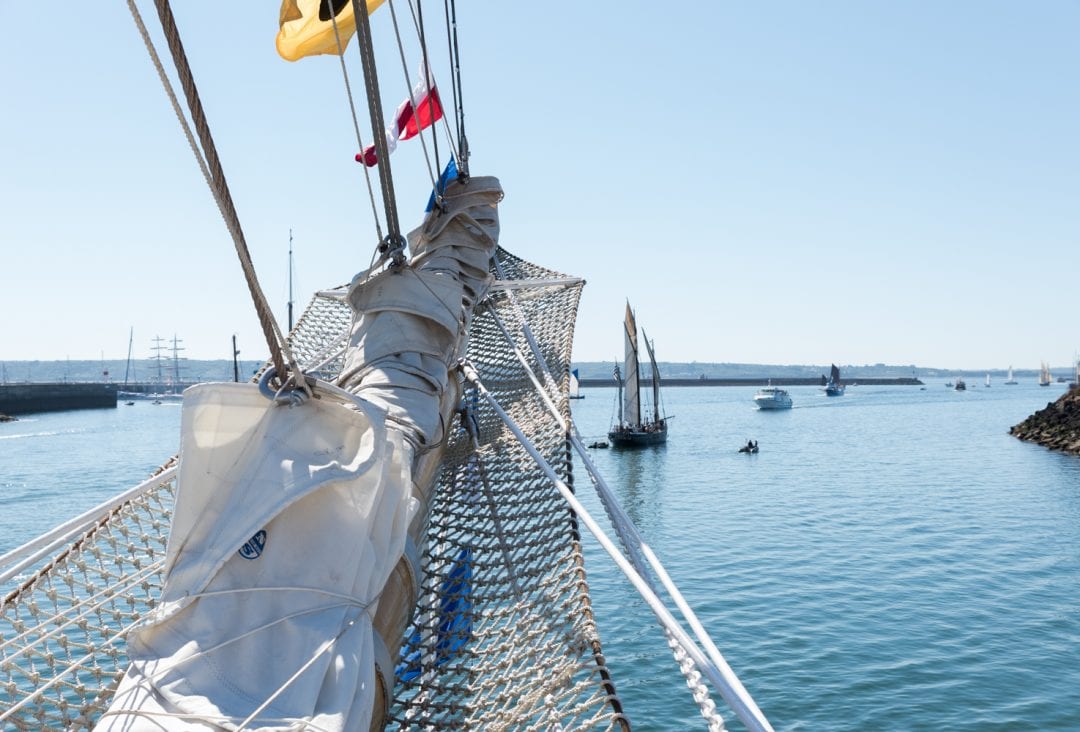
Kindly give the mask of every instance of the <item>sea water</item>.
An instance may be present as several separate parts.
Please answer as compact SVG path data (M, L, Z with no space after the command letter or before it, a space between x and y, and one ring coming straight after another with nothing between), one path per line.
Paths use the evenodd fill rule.
M920 387L849 386L844 397L826 397L818 387L792 387L793 410L762 412L752 408L753 388L671 388L662 393L667 413L674 415L667 445L638 451L591 450L595 463L698 614L718 648L777 730L1080 730L1080 460L1011 438L1007 429L1061 394L1063 386L974 386L960 393L939 382ZM671 730L701 727L662 641L644 629L652 614L593 548L587 565L598 624L619 692L640 730ZM603 438L614 411L614 390L589 390L572 408L586 444ZM750 438L761 445L756 456L737 452ZM590 490L579 477L578 493Z
M1060 385L976 386L959 393L936 381L920 387L849 386L844 397L829 398L813 387L790 387L794 410L762 413L752 407L753 389L730 387L669 388L663 394L665 411L673 416L667 445L635 451L589 450L599 470L698 614L721 652L777 730L1080 730L1080 461L1009 437L1007 429L1061 394ZM138 401L133 406L26 416L0 427L0 554L140 482L179 448L179 404ZM587 534L587 573L603 647L624 707L638 730L700 729L704 725L647 606ZM615 389L587 389L571 409L586 444L604 438L615 409ZM580 463L575 467L576 491L597 518L603 516ZM736 452L750 438L761 445L756 456ZM721 699L717 703L731 730L741 729Z

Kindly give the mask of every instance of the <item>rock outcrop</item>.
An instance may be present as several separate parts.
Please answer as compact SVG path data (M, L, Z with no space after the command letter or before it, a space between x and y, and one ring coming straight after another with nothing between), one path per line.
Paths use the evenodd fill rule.
M1022 440L1034 442L1050 449L1061 451L1080 456L1080 389L1073 388L1055 402L1051 402L1043 409L1036 412L1023 421L1010 429L1010 433Z

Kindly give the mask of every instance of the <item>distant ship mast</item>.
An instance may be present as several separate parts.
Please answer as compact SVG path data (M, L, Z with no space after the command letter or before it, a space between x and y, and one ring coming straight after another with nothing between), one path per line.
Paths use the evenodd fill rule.
M129 376L133 377L132 368L133 327L132 325L129 334L129 346L125 370L124 386L127 387L129 380Z
M293 326L293 251L292 244L293 240L291 228L289 231L288 270L289 295L288 304L288 332L292 332Z

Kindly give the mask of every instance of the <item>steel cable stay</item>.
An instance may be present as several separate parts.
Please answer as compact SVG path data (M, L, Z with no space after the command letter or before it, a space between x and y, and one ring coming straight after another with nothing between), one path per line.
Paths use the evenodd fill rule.
M623 509L593 463L574 425L567 425L552 400L550 391L557 391L554 379L513 292L508 292L518 324L544 377L543 387L504 324L492 307L490 313L552 416L567 433L569 440L583 461L605 510L632 564L655 594L656 589L641 560L643 556L706 651L712 665L735 682L734 694L745 697L747 711L756 714L766 726L760 729L771 729L749 694L737 679L699 620L659 560ZM676 643L688 651L667 626L663 623L674 651ZM739 708L718 686L725 699L738 712ZM684 670L688 684L693 685L691 674ZM502 269L496 266L500 278L504 277ZM701 712L708 718L704 705Z
M457 154L459 170L464 177L468 177L469 173L468 161L469 155L467 140L465 134L463 101L461 85L460 56L457 34L456 0L444 0L444 13L446 20L448 51L453 71L451 77L457 132Z
M400 59L404 76L407 96L410 105L414 105L412 90L405 53L393 0L387 0L390 12ZM422 55L421 70L421 80L424 85L426 102L429 115L433 112L434 102L431 97L432 87L432 72L429 65L428 56L425 41L418 26L417 33ZM438 173L434 171L421 125L417 118L418 136L423 151L429 179L433 190L436 189ZM433 128L432 136L435 141L435 156L437 161L438 157L437 146L437 137ZM414 106L413 114L418 118L421 111Z
M353 96L345 59L345 55L337 22L336 14L331 13L330 18L334 34L348 102L349 109L354 129L358 150L364 150L363 138L360 130ZM370 174L366 166L362 166L370 202L377 241L381 242L383 238L382 229Z
M577 517L584 524L649 606L658 621L710 681L746 727L754 732L772 732L772 727L726 662L717 665L684 630L644 577L619 550L571 490L537 449L515 420L506 413L492 394L487 390L475 368L470 363L462 361L461 367L465 380L476 389L557 490Z
M430 95L432 88L438 90L439 86L435 81L434 71L431 71L429 46L423 20L422 0L416 0L415 4L410 0L409 5L416 34L420 41L420 47L424 58L424 62L431 74L432 85L426 90ZM442 110L442 126L451 154L456 161L460 176L467 179L467 165L462 159L460 140L461 125L458 125L457 134L455 140L455 131L451 129L443 102L441 93L439 93L439 103ZM454 108L455 118L459 115L459 96L454 73L450 73L451 91ZM451 69L459 65L452 46L448 50ZM435 148L434 157L438 164L439 158L437 136L434 131L437 126L433 123L432 128ZM450 29L450 20L447 16L447 31L449 37Z

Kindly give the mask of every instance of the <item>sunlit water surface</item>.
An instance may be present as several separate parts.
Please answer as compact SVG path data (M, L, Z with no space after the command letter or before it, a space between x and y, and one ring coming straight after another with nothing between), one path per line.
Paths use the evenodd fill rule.
M958 393L935 381L924 388L851 386L843 397L827 398L815 387L791 387L794 410L767 413L752 408L753 388L669 388L663 394L666 410L673 417L668 445L637 451L591 450L598 468L690 602L728 661L777 730L1080 730L1080 460L1010 438L1007 429L1060 394L1061 386L975 386ZM178 449L180 405L138 402L133 406L28 416L0 427L0 554L141 481ZM700 718L648 609L595 543L587 541L587 568L598 625L619 694L638 730L701 729ZM614 389L588 389L572 410L586 443L603 438L614 412ZM578 493L598 518L603 516L580 464L575 467ZM739 454L737 448L753 437L761 446L758 455ZM721 701L729 729L741 728Z

